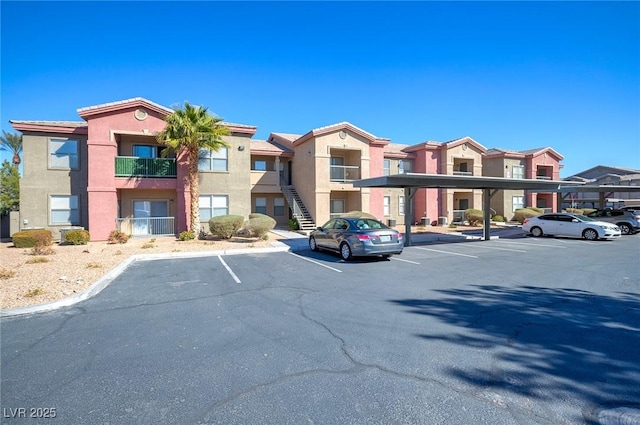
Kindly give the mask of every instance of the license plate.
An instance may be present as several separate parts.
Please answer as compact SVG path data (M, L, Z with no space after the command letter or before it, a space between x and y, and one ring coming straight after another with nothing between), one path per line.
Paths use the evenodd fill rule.
M384 235L380 236L381 243L382 242L390 242L391 240L391 236L387 235Z

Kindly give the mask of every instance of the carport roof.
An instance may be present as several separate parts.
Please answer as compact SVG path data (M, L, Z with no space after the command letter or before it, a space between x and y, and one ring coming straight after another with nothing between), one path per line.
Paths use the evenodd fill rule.
M408 188L447 188L470 189L502 189L521 190L560 191L561 186L571 186L582 185L582 182L573 182L550 180L526 179L514 179L498 177L455 175L427 174L414 173L407 173L403 174L385 176L363 179L353 182L354 187L385 187Z

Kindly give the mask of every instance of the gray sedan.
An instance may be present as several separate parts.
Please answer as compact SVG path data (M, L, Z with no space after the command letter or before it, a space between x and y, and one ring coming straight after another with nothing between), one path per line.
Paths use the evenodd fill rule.
M309 245L312 251L318 251L320 248L338 252L345 261L358 256L381 256L387 258L394 254L401 254L404 246L404 239L401 233L372 218L361 218L339 217L330 220L322 226L311 232L309 239Z

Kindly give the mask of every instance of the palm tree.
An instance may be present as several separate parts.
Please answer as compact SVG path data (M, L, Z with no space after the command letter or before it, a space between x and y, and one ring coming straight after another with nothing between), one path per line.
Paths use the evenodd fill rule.
M21 162L20 154L22 151L23 142L21 134L17 134L8 133L3 130L3 134L0 138L0 150L9 151L13 156L12 161L13 165L17 168Z
M174 107L174 112L165 117L166 126L157 136L157 140L162 144L168 147L168 151L175 152L179 155L184 153L188 161L188 170L190 190L190 203L191 207L189 228L197 234L199 233L200 216L199 211L199 172L198 168L200 149L209 149L216 151L223 147L229 147L228 143L223 140L222 136L229 134L229 129L221 124L223 119L210 114L207 107L191 105L185 101L184 108Z

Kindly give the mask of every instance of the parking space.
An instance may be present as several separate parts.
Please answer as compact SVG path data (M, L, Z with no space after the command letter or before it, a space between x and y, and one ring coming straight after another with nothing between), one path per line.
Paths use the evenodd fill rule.
M2 319L2 403L5 408L54 407L60 423L278 423L368 423L455 424L464 423L521 424L584 423L613 411L632 412L640 402L640 335L640 265L640 237L630 236L610 242L528 237L412 246L388 260L369 258L345 262L336 254L308 251L215 256L137 262L98 295L75 306L44 314Z

